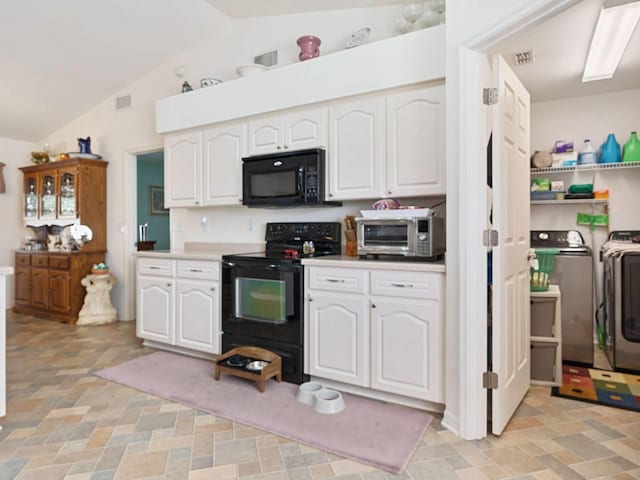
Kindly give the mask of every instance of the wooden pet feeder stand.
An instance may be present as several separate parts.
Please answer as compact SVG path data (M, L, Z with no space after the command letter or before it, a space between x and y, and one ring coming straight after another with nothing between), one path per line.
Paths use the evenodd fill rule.
M219 380L221 372L247 379L256 381L261 394L265 391L265 381L275 376L277 382L280 383L282 379L281 370L281 358L272 352L258 347L242 346L230 350L217 358L216 363L214 376L215 380ZM259 371L254 372L249 370L244 366L233 366L226 364L226 360L235 355L238 355L249 358L251 362L260 360L270 362Z

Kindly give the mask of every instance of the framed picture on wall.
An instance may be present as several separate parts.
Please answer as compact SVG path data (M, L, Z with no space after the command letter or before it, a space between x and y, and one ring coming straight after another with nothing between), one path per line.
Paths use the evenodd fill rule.
M170 210L164 207L164 187L160 186L149 186L149 197L148 202L150 215L168 215Z

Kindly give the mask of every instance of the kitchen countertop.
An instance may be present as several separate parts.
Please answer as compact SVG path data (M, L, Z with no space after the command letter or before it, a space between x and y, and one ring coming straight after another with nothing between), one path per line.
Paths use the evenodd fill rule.
M332 255L322 257L302 259L302 264L306 266L345 267L351 268L374 269L412 271L445 272L445 263L444 259L434 262L408 260L403 257L396 260L362 259L356 256L348 256L344 255L336 256Z
M194 242L192 243L185 243L184 251L167 251L155 250L141 251L137 252L137 257L163 258L197 260L208 260L221 261L223 255L258 252L264 251L264 244L247 244L225 243L204 243Z

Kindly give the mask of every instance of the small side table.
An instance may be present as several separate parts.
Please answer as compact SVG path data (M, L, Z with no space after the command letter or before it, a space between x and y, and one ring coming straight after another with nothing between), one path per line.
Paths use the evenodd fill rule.
M83 306L79 313L77 325L98 325L116 322L118 320L117 316L117 312L110 302L109 294L116 280L114 275L108 273L106 274L90 274L83 278L81 283L87 290Z

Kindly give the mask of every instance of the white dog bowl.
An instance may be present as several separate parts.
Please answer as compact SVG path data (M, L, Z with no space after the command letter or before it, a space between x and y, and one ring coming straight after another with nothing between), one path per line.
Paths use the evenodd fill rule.
M302 384L298 387L297 396L297 400L302 403L309 405L313 405L315 401L315 394L324 389L323 385L319 383L315 382L307 382Z
M340 392L334 390L323 388L315 394L314 410L320 413L327 414L333 414L342 411L345 407L344 401Z

